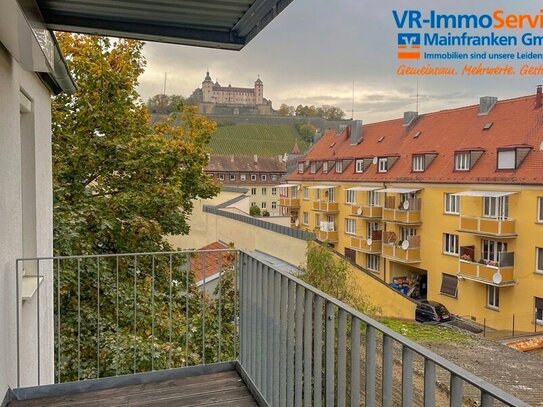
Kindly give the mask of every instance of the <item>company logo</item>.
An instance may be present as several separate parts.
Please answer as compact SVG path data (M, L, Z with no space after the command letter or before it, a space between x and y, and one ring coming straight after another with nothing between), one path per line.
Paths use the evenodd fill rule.
M398 59L420 59L421 34L415 33L398 33L397 38L397 53Z

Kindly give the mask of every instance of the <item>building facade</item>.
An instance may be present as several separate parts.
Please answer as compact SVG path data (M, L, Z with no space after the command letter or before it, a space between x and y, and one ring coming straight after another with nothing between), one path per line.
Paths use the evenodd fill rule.
M212 155L208 166L206 167L205 172L211 175L222 184L226 186L234 186L247 189L250 200L251 206L258 206L262 211L266 210L273 216L279 216L279 190L277 187L284 179L286 175L286 165L281 156L275 157L265 157L256 155L252 156L234 156Z
M421 115L406 111L404 118L366 125L356 120L342 132L328 131L315 145L305 158L299 161L297 171L287 177L292 186L281 188L281 212L292 215L295 226L315 232L319 240L328 242L350 259L412 298L425 298L441 302L452 312L497 329L509 327L514 314L517 330L532 332L543 322L543 97L540 86L535 95L502 101L489 97L482 98L479 105Z

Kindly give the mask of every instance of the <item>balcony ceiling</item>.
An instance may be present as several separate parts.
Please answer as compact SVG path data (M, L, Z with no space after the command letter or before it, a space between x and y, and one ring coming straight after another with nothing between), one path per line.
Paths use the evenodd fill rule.
M292 0L36 0L47 27L54 30L122 37L142 40L238 50L242 48L282 11L290 4Z

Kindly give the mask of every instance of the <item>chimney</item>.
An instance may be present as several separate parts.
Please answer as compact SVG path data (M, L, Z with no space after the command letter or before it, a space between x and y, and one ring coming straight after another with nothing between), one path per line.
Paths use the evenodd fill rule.
M254 164L257 165L258 165L258 156L256 153L253 157L254 161Z
M418 113L414 111L406 111L408 112L404 112L403 121L403 126L408 126L413 123L414 120L418 117Z
M538 85L537 87L536 94L535 109L538 109L542 107L543 103L543 92L542 85Z
M362 120L352 120L349 126L350 144L353 145L359 144L362 140L362 134L363 130L362 125Z
M480 97L480 108L479 115L485 115L489 113L497 102L499 98L490 96Z

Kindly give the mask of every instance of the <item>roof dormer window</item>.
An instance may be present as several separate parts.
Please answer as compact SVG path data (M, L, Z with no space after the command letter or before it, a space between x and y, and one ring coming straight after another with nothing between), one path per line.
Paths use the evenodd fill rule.
M470 153L468 152L462 152L460 153L456 153L455 156L455 170L458 171L469 171L470 169Z
M414 155L412 159L412 171L415 172L424 172L425 168L424 157L425 159L424 155Z
M510 147L506 147L498 149L497 154L497 170L516 170L522 163L529 153L531 151L532 147L528 145L522 145L520 146Z
M343 169L343 163L340 159L339 161L337 161L335 165L335 169L336 173L342 173Z
M378 172L381 173L386 173L388 170L388 159L387 157L383 157L378 159Z

